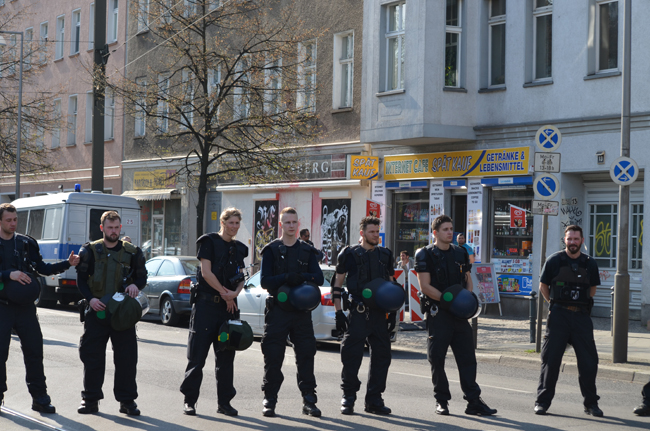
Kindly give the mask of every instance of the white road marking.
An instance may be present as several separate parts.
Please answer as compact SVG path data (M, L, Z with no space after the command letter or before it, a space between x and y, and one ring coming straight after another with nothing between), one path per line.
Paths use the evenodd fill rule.
M485 387L504 390L507 391L511 391L521 393L529 394L533 394L533 392L525 391L509 388L481 384L480 387ZM430 376L425 376L413 374L396 372L392 372L390 373L395 374L415 377L422 378L430 378ZM459 383L459 381L453 380L450 379L449 382Z
M66 431L66 430L57 426L49 424L27 415L21 413L4 406L1 408L3 412L20 418L47 428L51 430L58 431Z

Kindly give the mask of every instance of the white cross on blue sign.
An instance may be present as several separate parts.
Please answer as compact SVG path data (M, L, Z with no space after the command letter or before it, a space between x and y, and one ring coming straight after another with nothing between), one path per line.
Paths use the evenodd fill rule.
M619 185L630 185L637 179L639 171L638 166L635 161L627 157L620 157L612 163L610 170L610 176L615 183Z
M536 133L535 142L538 147L541 151L550 152L556 150L560 145L562 140L561 133L557 127L550 125L545 125L540 128Z
M558 193L560 188L558 179L554 175L550 174L544 174L537 177L534 182L533 186L535 197L541 200L549 200L554 198Z

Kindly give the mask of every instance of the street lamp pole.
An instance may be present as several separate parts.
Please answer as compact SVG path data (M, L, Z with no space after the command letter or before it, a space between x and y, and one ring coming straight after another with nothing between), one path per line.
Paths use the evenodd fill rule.
M22 94L23 72L23 50L24 32L8 31L0 30L1 33L20 35L21 40L20 45L19 68L19 80L18 103L18 109L17 126L18 132L17 136L16 159L16 176L15 195L15 199L20 199L20 163L21 149L22 127ZM5 39L0 36L0 45L6 45Z

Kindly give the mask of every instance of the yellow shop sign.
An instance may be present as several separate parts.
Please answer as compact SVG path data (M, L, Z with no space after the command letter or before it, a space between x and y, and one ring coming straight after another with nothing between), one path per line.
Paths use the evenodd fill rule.
M134 190L145 190L169 188L176 188L176 178L173 176L177 173L175 169L162 170L142 171L138 171L134 172Z
M515 175L524 175L529 173L529 147L514 147L516 148L480 150L458 151L435 153L388 156L384 157L384 180L441 178L466 177L510 176Z
M350 179L358 179L362 180L369 179L375 179L378 177L379 169L379 157L367 156L351 155L349 173L350 171Z

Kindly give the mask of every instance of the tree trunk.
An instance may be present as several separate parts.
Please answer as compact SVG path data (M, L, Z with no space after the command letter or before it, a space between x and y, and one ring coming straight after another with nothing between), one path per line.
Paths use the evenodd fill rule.
M207 193L207 166L203 163L201 163L201 173L199 178L198 193L198 201L196 206L197 212L197 222L196 227L197 239L203 235L204 218L205 210L205 205Z

